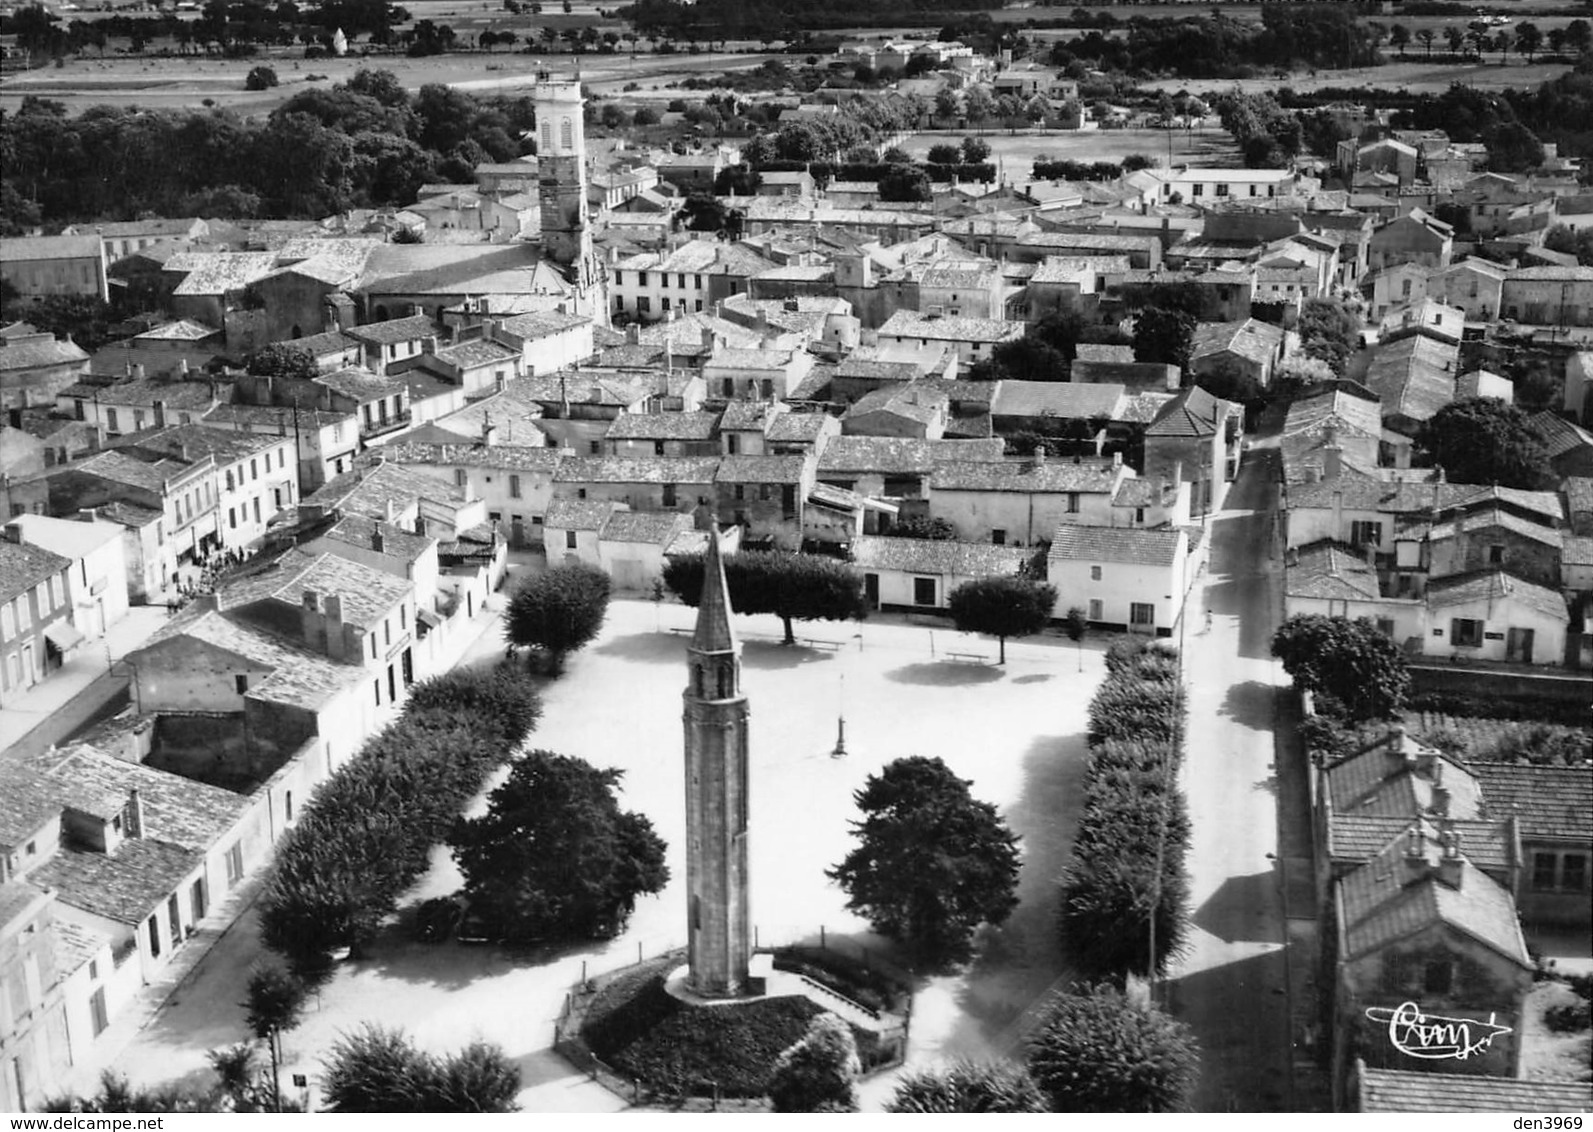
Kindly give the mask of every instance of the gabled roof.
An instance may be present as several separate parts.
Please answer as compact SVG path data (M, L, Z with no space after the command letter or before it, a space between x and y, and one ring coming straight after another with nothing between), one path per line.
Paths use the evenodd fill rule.
M636 413L622 412L611 423L605 435L607 440L711 440L716 434L720 414L710 412Z
M1328 796L1336 814L1412 818L1437 811L1439 801L1438 786L1447 792L1447 813L1454 818L1478 819L1483 816L1481 788L1468 766L1397 732L1332 764L1327 770Z
M867 536L859 536L851 545L854 567L861 570L890 570L903 572L965 577L979 577L1017 574L1033 552L1022 548L956 541Z
M338 508L346 513L362 514L387 520L394 513L406 510L420 498L450 505L462 505L466 500L465 494L456 487L439 482L435 477L384 460L379 464L359 466L329 481L301 502Z
M1426 604L1434 610L1482 601L1487 603L1513 601L1555 620L1568 621L1568 613L1565 599L1560 592L1516 577L1501 570L1483 571L1429 579L1425 595Z
M1057 562L1077 561L1169 567L1176 562L1179 549L1187 544L1186 536L1181 530L1166 528L1097 527L1062 523L1055 532L1048 558Z
M554 500L549 505L544 517L544 526L553 529L600 532L611 515L626 505L611 501L565 500Z
M1541 438L1550 459L1557 459L1571 452L1593 450L1593 433L1549 411L1542 411L1529 417L1528 422Z
M73 563L70 559L37 546L0 541L0 603L7 602L49 578L56 576L69 569Z
M570 456L562 460L554 476L555 483L611 483L704 484L713 482L720 460L719 456L692 457L619 456Z
M994 461L1002 459L1005 442L999 438L979 440L937 440L842 435L830 439L819 458L820 473L890 474L899 475L909 474L926 475L932 472L938 463L946 461Z
M1462 856L1455 860L1450 877L1443 876L1441 849L1426 842L1419 832L1396 839L1363 866L1346 875L1339 882L1345 921L1341 928L1345 941L1343 960L1355 960L1439 923L1466 935L1527 970L1531 968L1511 892Z
M937 464L931 475L931 489L939 491L985 491L1035 493L1083 493L1108 494L1114 490L1122 469L1108 462L1038 462L1026 460L975 462L951 461Z
M1593 1083L1562 1080L1534 1080L1472 1074L1452 1074L1359 1067L1358 1111L1368 1113L1584 1113L1593 1108Z
M1593 840L1593 764L1584 763L1576 766L1536 765L1477 761L1468 765L1483 789L1485 811L1490 818L1517 817L1522 838L1564 840L1574 840L1584 845Z
M682 530L690 529L694 524L691 516L674 512L652 512L617 510L609 515L600 532L602 541L652 545L665 548Z
M385 345L421 339L438 334L438 327L429 316L416 315L346 328L343 333L359 342Z
M413 583L334 553L312 555L294 547L265 568L257 568L223 587L217 594L219 611L225 613L269 598L296 609L303 604L305 593L340 597L344 623L366 628L379 624L404 597L412 593Z
M89 355L73 342L69 340L42 339L35 341L7 342L0 340L0 373L48 366L67 365L86 361Z
M1166 405L1160 411L1146 430L1146 437L1208 437L1218 432L1234 409L1233 403L1214 397L1202 387L1191 386L1182 390Z
M1115 383L1096 383L1003 380L998 382L991 400L991 414L997 417L1050 417L1085 420L1101 418L1115 419L1125 397L1125 386Z
M1289 597L1319 600L1376 601L1381 597L1376 570L1366 562L1365 558L1351 549L1331 541L1324 541L1299 549L1297 560L1286 568L1285 591Z
M729 455L720 459L715 481L719 483L763 484L800 484L806 472L808 457L800 455Z
M1415 334L1381 346L1375 354L1366 375L1366 383L1381 399L1384 416L1402 416L1424 422L1455 399L1455 373L1458 366L1458 345L1437 341L1424 334Z
M1199 323L1192 344L1190 354L1191 360L1225 351L1234 353L1260 364L1265 364L1274 358L1284 339L1285 333L1282 328L1253 319L1247 319L1237 322Z

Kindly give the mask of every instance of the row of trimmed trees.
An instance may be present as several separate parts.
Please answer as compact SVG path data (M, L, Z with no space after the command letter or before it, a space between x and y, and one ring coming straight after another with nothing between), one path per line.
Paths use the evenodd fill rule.
M1062 947L1075 971L1085 979L1121 983L1128 975L1149 976L1162 973L1184 944L1187 932L1188 881L1184 865L1191 830L1185 800L1175 781L1181 759L1185 708L1177 655L1155 644L1126 641L1114 644L1106 654L1107 676L1089 706L1089 756L1085 774L1082 812L1070 860L1062 877L1059 925Z
M400 719L366 742L359 753L318 788L294 829L280 846L259 904L264 944L283 958L294 975L312 985L329 976L333 952L345 948L357 949L395 909L398 898L428 868L430 849L446 837L464 806L531 732L542 710L530 677L504 667L489 671L459 670L414 686Z

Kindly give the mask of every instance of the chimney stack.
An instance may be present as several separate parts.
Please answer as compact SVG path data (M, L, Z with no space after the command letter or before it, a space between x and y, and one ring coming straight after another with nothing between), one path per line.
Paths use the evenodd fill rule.
M329 656L334 660L344 660L347 655L341 597L335 594L329 594L324 597L323 602Z
M371 549L377 553L385 553L385 541L383 533L379 522L373 525L371 540Z

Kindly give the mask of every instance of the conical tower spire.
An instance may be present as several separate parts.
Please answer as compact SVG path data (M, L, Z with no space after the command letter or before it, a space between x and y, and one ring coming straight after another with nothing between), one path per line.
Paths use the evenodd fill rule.
M698 652L730 652L736 649L736 639L730 622L731 606L721 552L718 524L714 521L708 530L708 545L704 560L704 578L697 619L691 647Z

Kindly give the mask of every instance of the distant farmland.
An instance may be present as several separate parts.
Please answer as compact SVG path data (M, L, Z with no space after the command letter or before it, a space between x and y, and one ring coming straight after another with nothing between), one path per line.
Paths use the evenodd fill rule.
M1131 154L1145 154L1161 164L1167 161L1171 141L1173 163L1226 168L1242 164L1239 151L1230 134L1218 127L1192 131L1178 130L1100 130L1020 132L1013 136L1003 131L987 130L977 135L991 147L991 162L1003 161L1008 179L1027 180L1036 155L1086 162L1106 161L1117 162ZM955 143L975 131L929 131L912 136L901 147L914 158L923 158L933 144Z

